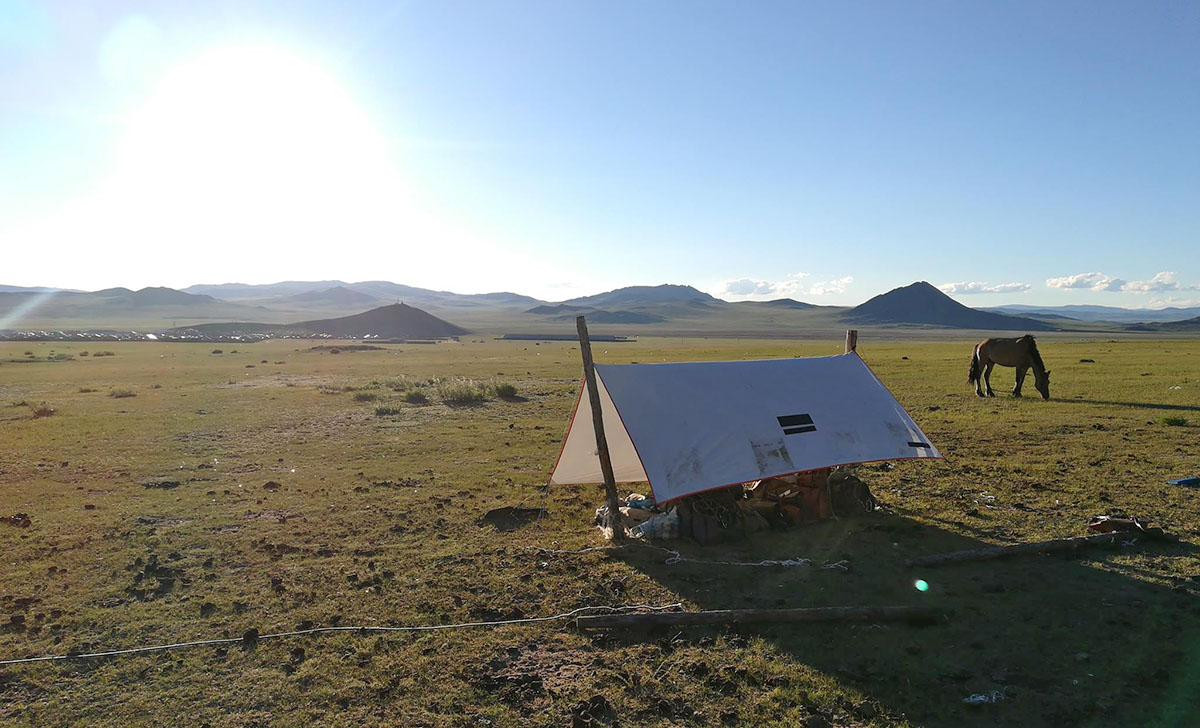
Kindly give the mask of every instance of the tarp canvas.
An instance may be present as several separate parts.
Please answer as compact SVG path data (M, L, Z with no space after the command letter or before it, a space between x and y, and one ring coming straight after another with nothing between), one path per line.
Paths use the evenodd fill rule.
M942 458L938 450L855 352L835 356L768 360L595 366L605 431L617 483L648 482L657 501L662 503L699 492L753 480L840 465L893 459ZM585 383L550 484L586 484L603 482L596 445L590 401Z

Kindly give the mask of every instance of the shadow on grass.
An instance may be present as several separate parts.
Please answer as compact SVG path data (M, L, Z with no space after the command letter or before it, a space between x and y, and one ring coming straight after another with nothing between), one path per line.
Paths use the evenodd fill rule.
M1200 703L1200 597L1185 579L1155 583L1098 567L1095 562L1143 553L1148 559L1194 555L1199 549L1188 543L1140 542L1115 549L1089 549L1070 556L1028 556L939 567L909 568L904 561L916 555L977 548L990 544L900 516L874 515L758 535L739 545L706 549L689 542L676 542L684 558L751 561L803 557L815 562L812 568L759 568L688 563L664 564L661 551L629 549L618 552L624 561L704 609L769 608L853 605L934 605L953 615L946 623L925 628L896 624L802 624L742 625L728 630L762 636L794 660L865 692L891 716L925 726L996 725L1188 725ZM998 692L1000 699L992 704L968 705L965 697ZM848 561L850 571L817 568L815 564ZM918 578L928 583L928 592L913 588ZM704 628L690 627L686 633L699 634Z
M1153 409L1173 411L1183 411L1200 412L1200 406L1180 405L1161 403L1130 402L1084 399L1059 399L1058 402L1065 403L1086 404L1091 405L1125 407L1139 409Z

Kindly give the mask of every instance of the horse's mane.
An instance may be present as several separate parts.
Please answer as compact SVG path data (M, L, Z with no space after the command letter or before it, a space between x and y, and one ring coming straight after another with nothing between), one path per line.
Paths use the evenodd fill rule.
M1036 371L1046 372L1046 368L1038 350L1035 339L1032 335L1027 334L1024 338L1028 338L1030 345L1030 354Z

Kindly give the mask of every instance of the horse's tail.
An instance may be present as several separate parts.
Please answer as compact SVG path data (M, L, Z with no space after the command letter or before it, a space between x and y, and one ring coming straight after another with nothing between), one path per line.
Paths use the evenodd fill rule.
M981 370L979 354L979 347L978 345L974 348L971 360L968 377L968 384L975 384L980 380Z

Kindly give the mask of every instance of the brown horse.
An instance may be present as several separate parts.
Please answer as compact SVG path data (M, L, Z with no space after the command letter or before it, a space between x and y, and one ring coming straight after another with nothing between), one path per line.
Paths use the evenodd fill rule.
M1033 336L1027 335L1014 339L989 338L979 343L974 349L967 382L975 384L977 396L985 396L981 383L986 385L986 396L995 396L990 384L990 375L995 364L1016 368L1016 382L1012 392L1013 396L1020 397L1023 382L1028 370L1033 369L1035 380L1035 387L1044 399L1049 399L1049 379L1050 371L1046 370L1039 353Z

